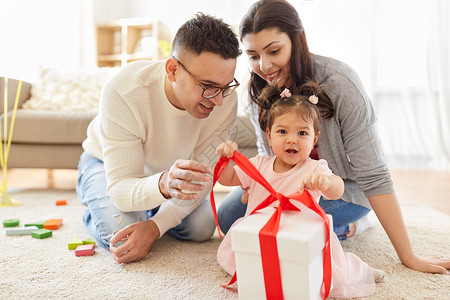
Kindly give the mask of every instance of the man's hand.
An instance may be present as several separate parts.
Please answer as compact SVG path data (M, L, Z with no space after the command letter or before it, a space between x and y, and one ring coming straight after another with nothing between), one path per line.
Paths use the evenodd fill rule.
M110 251L114 259L119 263L127 263L137 261L143 259L150 251L156 239L160 236L160 232L153 220L148 220L135 223L128 226L116 233L110 241ZM115 244L122 241L123 244L116 248Z
M206 174L211 174L212 172L209 167L196 161L179 159L173 164L167 172L164 172L160 179L159 183L160 191L165 198L176 198L180 200L193 200L198 198L200 192L206 188L203 184L193 182L208 182L211 178ZM186 193L185 191L193 192L191 193Z

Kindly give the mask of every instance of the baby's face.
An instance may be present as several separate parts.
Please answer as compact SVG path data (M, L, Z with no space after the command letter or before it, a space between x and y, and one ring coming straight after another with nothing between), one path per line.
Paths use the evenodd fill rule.
M291 111L283 115L276 117L270 130L267 130L268 139L273 151L277 158L274 165L274 171L279 172L283 172L289 170L299 163L303 163L310 154L317 140L316 134L313 125L313 121L307 121L300 117L298 115L293 109Z

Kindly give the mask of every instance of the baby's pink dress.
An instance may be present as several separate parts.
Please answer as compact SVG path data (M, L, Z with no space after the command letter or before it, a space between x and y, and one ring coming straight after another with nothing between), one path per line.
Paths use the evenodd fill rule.
M333 232L330 237L331 242L332 260L332 288L328 297L347 298L362 297L370 295L374 293L376 288L372 268L365 263L357 256L348 252L344 252L336 235ZM316 172L331 175L332 173L325 160L313 160L309 158L302 164L300 164L288 171L283 173L276 173L272 170L275 157L268 157L258 156L250 159L251 162L271 185L277 191L287 196L297 191L299 184L304 176L312 172ZM257 205L269 195L268 191L258 183L245 174L239 167L234 167L237 173L243 188L249 187L249 199L246 213L244 217L237 220L232 227L233 227L249 214ZM227 272L232 276L236 270L234 253L231 248L231 243L230 230L218 248L217 258L219 264ZM321 195L320 191L310 191L311 195L317 202ZM302 210L308 209L296 201L291 202Z

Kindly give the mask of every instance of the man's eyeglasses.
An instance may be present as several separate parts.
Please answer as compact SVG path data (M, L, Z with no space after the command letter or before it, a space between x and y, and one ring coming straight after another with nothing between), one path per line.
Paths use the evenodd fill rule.
M240 84L234 77L234 81L236 83L232 85L228 85L224 87L219 87L202 83L189 71L187 69L176 57L172 55L172 56L178 63L183 69L185 71L194 79L203 90L202 95L203 98L208 99L215 98L213 97L217 96L221 91L223 96L224 97L228 96L233 93Z

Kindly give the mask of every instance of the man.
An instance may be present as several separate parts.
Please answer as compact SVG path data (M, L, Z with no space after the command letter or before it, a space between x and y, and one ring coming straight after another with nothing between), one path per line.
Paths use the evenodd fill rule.
M199 14L180 27L173 41L171 58L164 61L139 61L128 64L116 75L105 84L101 96L98 116L89 125L87 138L83 143L84 152L80 157L77 193L82 204L88 206L83 218L87 229L101 246L110 250L114 259L120 264L140 260L148 254L156 240L166 232L176 238L197 241L207 240L213 235L215 225L208 197L211 186L211 171L216 161L215 149L219 143L226 140L236 118L237 97L234 91L239 84L234 77L237 57L240 53L238 40L230 27L221 20L207 15Z

